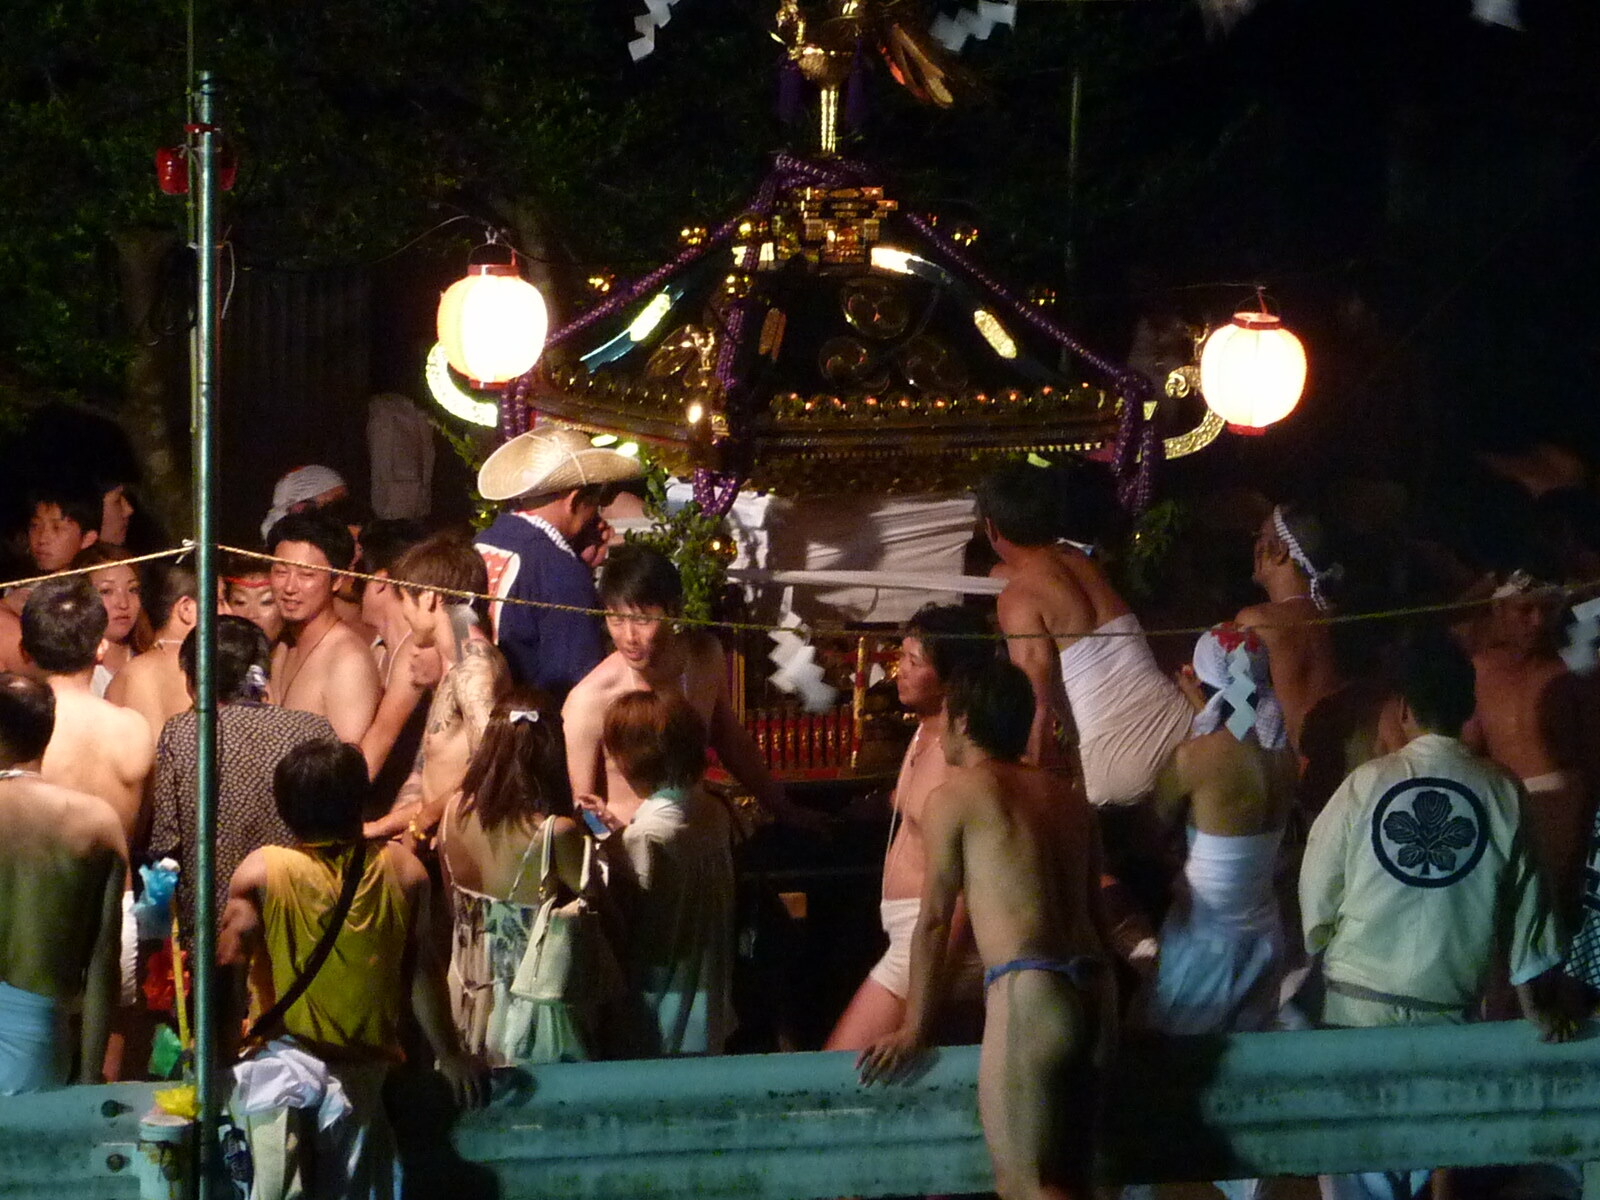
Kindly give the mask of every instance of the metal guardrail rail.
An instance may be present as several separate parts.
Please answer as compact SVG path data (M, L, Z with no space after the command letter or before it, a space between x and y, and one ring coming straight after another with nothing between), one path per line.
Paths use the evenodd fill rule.
M975 1104L976 1047L941 1050L912 1084L864 1089L856 1083L850 1055L821 1053L548 1066L531 1088L451 1124L440 1085L422 1073L398 1079L394 1101L412 1195L456 1198L537 1196L544 1200L741 1196L771 1200L983 1191L991 1185ZM1238 1035L1234 1037L1130 1041L1124 1048L1108 1102L1101 1171L1109 1181L1147 1182L1393 1168L1560 1161L1600 1162L1600 1026L1568 1045L1542 1046L1525 1022L1475 1026ZM0 1195L10 1200L138 1197L136 1127L154 1089L147 1085L114 1085L0 1100Z

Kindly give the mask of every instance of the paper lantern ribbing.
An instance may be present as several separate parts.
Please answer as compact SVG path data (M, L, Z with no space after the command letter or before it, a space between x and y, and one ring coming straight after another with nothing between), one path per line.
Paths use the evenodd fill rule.
M1284 418L1294 409L1304 390L1307 366L1304 348L1298 338L1282 326L1278 317L1266 313L1236 312L1231 322L1216 329L1205 342L1200 361L1200 387L1208 407L1232 426L1260 430Z
M451 367L478 387L498 387L524 374L534 365L543 349L548 329L548 312L539 290L520 276L513 265L501 264L479 264L469 267L467 276L451 285L441 296L437 322L439 340Z

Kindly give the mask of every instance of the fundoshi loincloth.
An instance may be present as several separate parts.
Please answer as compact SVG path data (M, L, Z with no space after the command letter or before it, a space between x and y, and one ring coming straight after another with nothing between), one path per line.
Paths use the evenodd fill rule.
M1087 797L1093 805L1132 805L1151 793L1157 776L1173 748L1188 736L1194 715L1192 706L1156 663L1136 615L1128 613L1103 623L1091 637L1082 637L1060 652L1061 674L1071 714L1078 731L1080 755Z
M1025 971L1041 971L1061 976L1081 990L1087 990L1092 986L1099 970L1104 964L1103 959L1090 955L1076 955L1066 959L1059 959L1043 957L1024 957L1011 960L985 969L983 981L986 990L997 980L1009 974Z

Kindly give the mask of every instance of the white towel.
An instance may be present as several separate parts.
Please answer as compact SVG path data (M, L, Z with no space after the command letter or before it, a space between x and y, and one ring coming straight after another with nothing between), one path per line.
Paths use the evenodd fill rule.
M317 1109L317 1129L326 1131L349 1113L352 1107L343 1085L322 1060L283 1039L276 1039L255 1057L234 1066L235 1090L232 1104L236 1114L259 1115L282 1109Z

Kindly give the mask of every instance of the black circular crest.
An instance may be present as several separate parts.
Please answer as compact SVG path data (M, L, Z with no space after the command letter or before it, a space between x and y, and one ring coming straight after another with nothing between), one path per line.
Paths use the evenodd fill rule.
M1431 888L1446 887L1466 877L1482 859L1490 837L1485 805L1473 791L1457 781L1433 776L1405 780L1388 789L1375 807L1372 819L1372 845L1379 862L1390 875L1408 886Z

